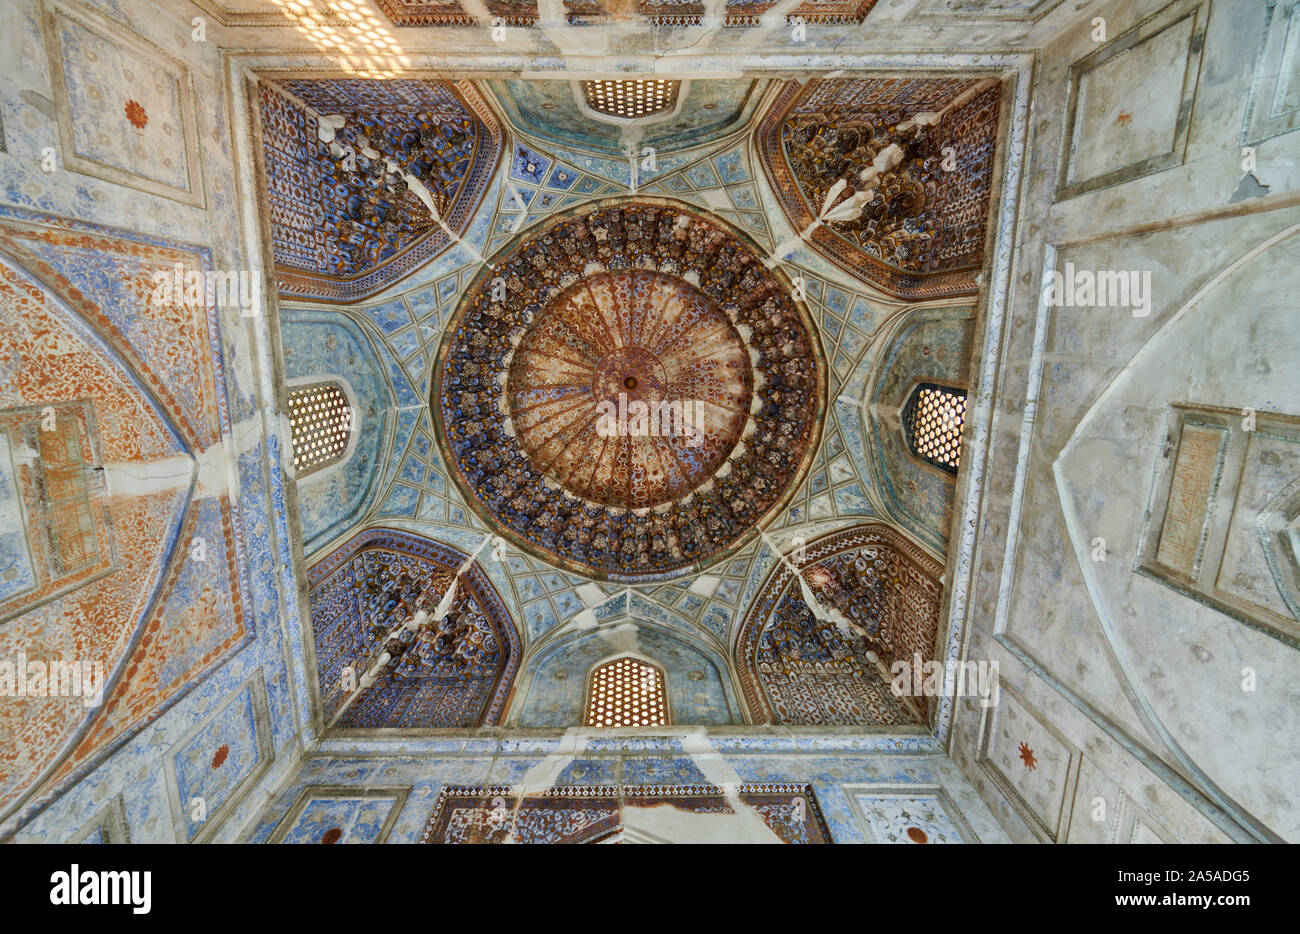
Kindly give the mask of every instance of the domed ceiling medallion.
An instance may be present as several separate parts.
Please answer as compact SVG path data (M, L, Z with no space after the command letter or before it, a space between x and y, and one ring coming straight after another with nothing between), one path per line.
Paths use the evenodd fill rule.
M693 572L735 550L780 510L805 474L817 446L825 404L825 366L813 323L779 272L767 268L758 247L724 221L672 201L639 198L604 202L561 215L506 247L474 280L451 321L434 366L433 406L441 447L463 496L498 535L561 566L594 577L618 580L662 579Z

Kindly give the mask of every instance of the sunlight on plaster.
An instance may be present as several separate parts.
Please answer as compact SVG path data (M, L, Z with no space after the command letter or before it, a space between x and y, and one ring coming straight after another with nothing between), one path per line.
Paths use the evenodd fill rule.
M312 41L318 49L339 53L346 71L351 75L364 78L392 78L412 63L398 45L376 9L361 0L331 0L328 13L347 22L339 25L326 12L309 0L273 0L274 4L293 22L297 30Z

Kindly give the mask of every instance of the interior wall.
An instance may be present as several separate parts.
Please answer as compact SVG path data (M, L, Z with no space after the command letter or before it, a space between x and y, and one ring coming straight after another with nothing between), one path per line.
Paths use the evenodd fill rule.
M745 722L732 689L724 658L695 641L676 636L651 625L627 620L562 637L533 656L523 669L507 722L523 727L561 727L584 723L586 692L589 674L597 664L628 653L656 662L665 672L665 689L671 722L710 725L740 724Z
M525 839L555 841L580 828L593 816L581 799L597 798L606 811L614 801L625 825L638 824L663 840L699 842L701 832L729 841L776 842L746 798L750 790L800 789L807 798L802 818L822 824L835 843L1005 842L1007 838L977 794L931 736L877 737L828 730L803 736L758 735L744 730L667 728L634 738L590 730L483 733L473 737L407 739L401 759L384 754L376 743L326 742L272 802L245 842L319 841L419 843L444 791L474 789L484 809L544 798L544 833ZM732 812L718 828L696 822L647 822L644 811L690 816L692 809L685 797L713 787L723 793ZM677 806L642 809L627 802L652 791L678 799ZM787 805L780 821L789 826L792 816Z
M1 9L0 97L3 101L0 216L11 238L5 268L46 282L20 287L60 320L65 338L38 343L0 370L3 406L33 405L62 412L78 397L91 399L100 430L102 460L86 489L86 508L118 517L102 543L115 568L88 588L128 572L130 586L95 607L99 628L118 626L107 640L89 639L74 604L92 593L83 587L0 623L1 655L102 664L107 682L104 704L87 708L76 729L47 729L50 712L80 698L7 698L0 713L5 750L0 839L60 842L76 839L141 842L222 839L261 807L258 793L292 772L306 705L294 563L285 522L283 473L269 373L266 281L257 293L247 275L262 272L246 245L227 82L216 46L193 39L189 21L137 0L92 4L23 1ZM188 272L244 273L249 300L156 298L157 273L173 273L177 262ZM128 443L135 409L122 401L130 395L152 410L170 444L135 452ZM19 340L33 320L19 303L4 301L5 331ZM171 525L162 537L144 534L138 517L169 503ZM79 386L98 366L119 374L83 392ZM32 383L24 371L47 366L47 377ZM25 452L18 475L35 463Z
M973 547L953 563L972 575L967 658L999 661L1003 688L996 709L960 703L950 750L1017 840L1124 842L1298 839L1296 745L1297 643L1264 624L1262 607L1285 608L1256 523L1296 472L1294 432L1263 413L1297 414L1296 334L1293 295L1297 284L1297 158L1295 73L1282 65L1281 49L1296 38L1281 5L1217 0L1212 3L1117 3L1101 8L1106 38L1084 21L1043 50L1034 96L1028 191L995 388L997 403L974 417L992 420L993 440ZM1182 484L1170 510L1195 536L1215 530L1223 567L1207 584L1254 603L1255 609L1234 616L1179 585L1175 575L1145 572L1164 536L1176 544L1176 527L1164 524L1174 461ZM1175 402L1223 407L1241 439L1235 461L1183 450ZM1079 272L1121 272L1145 297L1123 302L1043 294L1054 271L1076 279ZM1261 414L1254 430L1242 427L1249 409Z
M868 393L862 402L870 414L870 467L874 485L890 517L932 549L945 554L952 521L955 477L923 462L910 452L901 423L901 412L919 381L965 388L968 384L976 323L971 308L922 308L905 312L876 351Z
M396 429L395 401L384 372L363 327L345 315L285 307L280 314L286 385L291 389L297 385L338 378L345 380L353 396L353 431L357 441L342 461L295 480L304 553L309 554L356 525L378 493L379 477L384 468L387 452L385 445Z

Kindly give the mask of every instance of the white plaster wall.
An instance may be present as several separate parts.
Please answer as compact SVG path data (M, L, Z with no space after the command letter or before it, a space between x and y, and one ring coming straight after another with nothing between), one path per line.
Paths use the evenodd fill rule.
M1167 168L1058 202L1056 188L1068 99L1068 67L1099 47L1086 19L1042 51L1034 92L1027 184L1011 295L992 295L1010 314L1006 343L984 351L999 355L996 407L975 416L994 419L987 486L981 491L959 483L958 498L982 495L972 566L967 657L999 660L1004 684L1018 692L1028 713L1057 733L1047 743L1069 763L1046 827L1028 809L1036 771L986 755L990 723L976 707L960 704L951 742L952 753L1015 837L1026 840L1300 839L1300 749L1294 740L1300 655L1292 646L1132 572L1168 403L1182 401L1300 413L1296 239L1277 243L1235 268L1251 252L1297 223L1300 145L1294 132L1256 143L1254 179L1268 188L1243 183L1243 136L1266 4L1217 0L1200 6L1208 25L1183 159ZM1042 308L1043 271L1063 270L1068 260L1078 269L1150 271L1154 301L1146 318L1118 308ZM1102 5L1109 42L1166 6L1162 1ZM1148 113L1098 107L1090 129L1123 142L1125 125L1141 129ZM1131 56L1115 78L1141 88L1149 62ZM1240 671L1255 668L1260 688L1243 694ZM1107 562L1090 559L1095 536L1107 538ZM1148 155L1151 141L1137 133L1131 155ZM1108 802L1107 818L1090 819L1095 799ZM1122 148L1108 164L1130 162Z

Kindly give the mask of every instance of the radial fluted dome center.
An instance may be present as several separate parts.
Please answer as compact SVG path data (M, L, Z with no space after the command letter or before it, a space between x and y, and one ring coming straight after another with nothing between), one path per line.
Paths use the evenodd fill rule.
M512 358L507 384L508 407L520 445L536 468L576 496L610 506L646 508L682 497L708 480L727 457L744 430L752 399L752 374L747 350L735 326L713 301L681 278L650 271L601 272L563 290L536 316Z
M811 466L825 409L825 369L813 323L780 274L744 235L698 209L647 197L588 204L539 225L496 253L471 282L450 321L435 365L432 398L438 442L464 501L495 534L546 562L583 574L619 580L667 579L712 564L741 545L788 502Z

